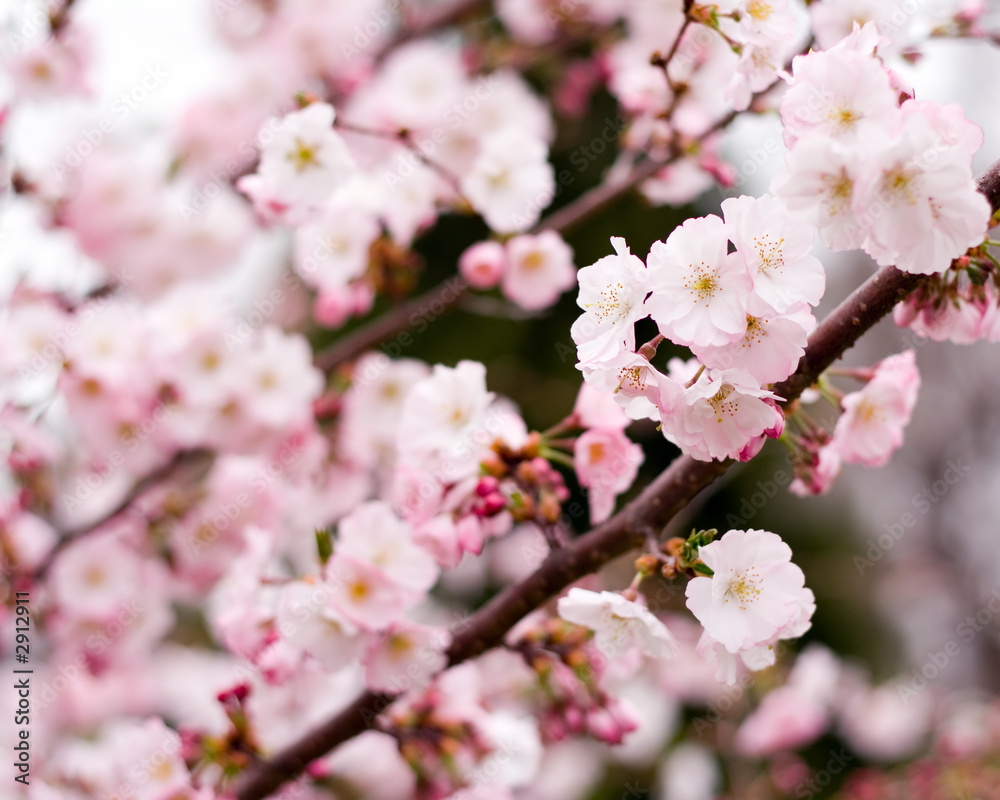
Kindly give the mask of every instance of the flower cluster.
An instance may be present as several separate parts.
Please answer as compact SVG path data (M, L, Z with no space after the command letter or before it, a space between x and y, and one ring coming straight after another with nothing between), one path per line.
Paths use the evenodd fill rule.
M659 419L664 435L691 456L703 460L753 457L766 437L780 436L784 419L776 404L779 399L765 385L787 378L795 370L815 321L809 308L820 301L826 281L821 263L810 254L815 230L788 221L781 202L770 196L757 199L743 196L723 203L724 219L714 215L687 221L665 240L654 243L645 264L629 252L623 240L612 240L617 253L581 270L578 303L584 312L571 329L586 382L614 396L630 417ZM691 348L698 361L666 375L649 362L656 346L636 348L634 322L648 316L656 323L661 336Z
M976 186L971 167L972 158L983 142L982 130L965 118L962 108L912 100L912 93L881 61L876 52L885 43L874 23L868 23L828 50L794 58L791 84L780 105L785 142L789 149L785 170L774 180L773 191L787 201L795 217L818 227L821 240L833 250L863 249L881 265L894 265L904 271L921 274L941 273L969 249L983 243L992 211Z

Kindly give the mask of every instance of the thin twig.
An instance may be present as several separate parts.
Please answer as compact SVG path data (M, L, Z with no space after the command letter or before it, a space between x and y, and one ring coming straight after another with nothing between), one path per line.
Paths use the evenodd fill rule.
M131 507L140 496L150 489L179 475L185 471L200 472L212 462L214 456L211 451L203 449L179 450L171 459L142 478L132 487L116 506L97 520L81 527L63 532L56 544L36 570L33 577L36 581L44 578L56 558L67 546L95 530L109 523Z

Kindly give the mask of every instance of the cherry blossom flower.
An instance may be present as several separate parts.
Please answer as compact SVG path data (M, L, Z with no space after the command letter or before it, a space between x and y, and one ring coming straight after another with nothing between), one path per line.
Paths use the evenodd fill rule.
M331 603L334 609L365 630L375 630L384 628L400 617L414 598L412 592L408 591L391 579L380 569L371 563L346 554L335 553L326 564L325 579L330 589Z
M371 501L360 505L339 522L336 546L336 552L366 561L379 568L388 579L417 593L426 592L437 580L439 570L432 556L413 542L409 526L395 515L387 504L380 501Z
M783 314L779 313L762 301L753 298L748 308L746 332L742 340L718 347L692 347L692 351L706 367L713 369L725 369L738 366L763 385L783 380L794 372L805 349L809 334L815 326L816 322L809 309L803 302L797 310Z
M483 424L487 410L495 397L485 389L485 366L476 362L460 361L454 369L436 364L431 375L415 385L404 401L399 427L399 445L404 458L416 459L437 455L448 456L455 461L454 468L459 469L459 462L467 460L472 454L473 437Z
M635 350L634 323L649 314L643 304L646 293L646 269L641 260L632 254L622 238L614 236L611 241L617 255L603 257L592 265L583 268L577 273L580 287L577 303L585 312L570 329L578 350L578 357L581 362L600 362L618 356L622 349Z
M920 274L941 272L950 266L952 260L984 241L992 211L987 200L978 190L969 165L969 154L965 147L950 145L933 129L932 116L915 112L906 116L896 137L878 156L859 192L858 206L862 224L870 232L864 248L882 265L896 265L900 270Z
M746 263L753 278L753 293L779 313L784 313L804 303L814 306L818 304L825 290L825 275L821 262L811 254L816 234L810 226L790 221L785 204L770 196L755 198L742 196L724 200L721 207L731 240Z
M683 389L679 383L656 370L645 356L623 349L615 359L597 364L591 362L577 364L587 383L609 394L624 410L630 419L658 419L661 414L670 415Z
M894 123L897 110L897 94L892 88L887 72L876 58L850 49L843 43L836 48L823 52L814 52L793 58L792 70L794 78L780 105L786 145L791 148L798 139L812 133L843 143L852 148L867 147L885 138Z
M451 640L447 631L431 627L406 623L399 623L391 626L370 644L364 659L366 684L374 691L400 692L426 686L435 675L447 666L447 657L444 652Z
M834 251L858 249L864 245L866 236L856 212L856 198L863 163L855 151L823 135L808 135L796 143L786 156L785 168L775 177L772 186L773 192L784 201L790 217L817 227L821 241Z
M505 296L527 310L535 310L545 308L555 303L561 294L573 285L577 274L574 268L572 250L556 231L544 231L536 235L526 234L512 238L506 245L506 265L502 276L501 288Z
M629 488L635 480L639 467L644 459L641 447L631 442L621 429L592 429L579 436L574 446L574 463L581 485L588 489L592 523L597 524L607 519L614 510L615 497Z
M774 404L775 396L769 391L759 388L759 383L746 371L734 368L726 370L705 370L693 385L686 389L673 410L667 413L661 412L662 429L665 436L679 446L683 452L698 460L735 458L744 460L757 452L751 447L762 435L777 437L783 428L783 415Z
M624 430L631 423L630 419L612 395L584 382L581 386L573 410L573 416L581 427Z
M286 115L282 120L269 122L266 126L278 131L263 149L257 173L241 178L238 183L239 188L250 195L259 211L267 218L294 218L313 208L318 208L332 195L338 184L347 180L354 168L354 161L340 135L332 129L336 112L330 104L312 103L303 109Z
M677 343L684 345L723 345L743 337L746 329L746 308L752 286L752 278L742 258L728 252L729 229L720 217L711 215L702 218L690 219L673 231L665 242L654 242L647 260L649 272L648 290L653 294L646 300L646 307L662 333Z
M484 140L479 154L469 170L460 177L461 191L496 233L511 233L523 231L535 224L544 208L548 206L555 193L554 170L548 162L548 149L545 142L514 128L509 128L491 135Z
M275 618L276 626L286 641L317 659L326 669L334 671L348 665L360 656L365 646L362 630L344 614L332 606L329 601L329 592L323 583L316 584L304 581L291 581L282 588Z
M846 395L842 400L844 412L837 422L833 436L833 445L843 461L874 467L883 466L903 441L903 431L909 422L920 385L920 376L916 367L914 351L910 350L884 360L875 368L873 378L862 390Z
M490 240L476 243L467 249L459 259L459 272L475 289L489 289L498 285L505 271L507 260L505 248L501 243Z
M599 593L578 588L572 588L558 603L558 615L567 621L589 628L595 632L595 641L599 650L607 656L619 656L631 648L636 648L645 654L654 658L671 658L677 650L676 642L666 626L645 607L626 599L621 594L604 591Z
M707 634L723 645L730 654L772 642L788 625L799 619L806 592L802 570L791 562L792 550L774 533L752 530L731 530L718 540L700 548L699 557L714 573L712 577L696 577L688 583L686 590L687 606L703 625Z
M369 264L369 251L371 246L380 235L381 229L374 217L366 212L346 206L342 198L327 203L319 213L297 228L295 234L295 269L309 284L321 289L334 289L344 287L354 280L363 276Z

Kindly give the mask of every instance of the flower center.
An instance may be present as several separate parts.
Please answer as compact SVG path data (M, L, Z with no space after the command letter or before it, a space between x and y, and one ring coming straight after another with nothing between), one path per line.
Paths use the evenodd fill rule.
M838 215L846 205L849 205L853 195L853 181L843 168L838 175L825 175L823 179L829 200L829 210L830 216Z
M761 21L767 20L773 12L773 10L770 3L759 0L751 0L747 3L746 10L749 15L756 20Z
M829 114L829 120L838 131L844 132L852 128L861 119L861 115L853 109L849 107L847 103L843 102L835 107Z
M589 445L588 455L590 463L593 464L600 462L605 456L605 445L602 443L596 442Z
M916 201L913 184L917 174L916 170L910 169L901 166L885 173L882 183L883 188L885 192L897 198L905 198L906 202L912 206Z
M767 234L759 237L754 237L754 247L757 252L759 261L758 270L765 273L774 270L779 270L784 266L782 245L784 241L784 237L774 242Z
M616 394L624 385L630 390L636 392L642 392L645 387L645 371L643 367L639 366L625 367L619 373L621 379L618 386L615 390Z
M292 152L288 154L288 158L294 165L298 172L302 172L307 168L319 166L319 162L316 156L316 148L305 143L301 139L296 139L295 143L295 147Z
M525 271L531 272L540 269L544 264L545 260L543 255L537 251L533 251L526 256L522 261L522 266Z
M751 567L731 576L724 593L724 599L727 604L731 601L736 602L741 610L745 610L758 598L762 591L761 587L762 581L759 574L755 568Z
M684 284L685 288L692 294L696 295L698 299L706 301L712 297L718 288L718 281L716 276L703 261L699 267L692 265L690 267L694 273Z
M712 398L708 401L715 411L717 418L717 422L721 424L723 420L723 415L731 415L735 413L736 409L736 402L726 400L734 391L732 386L725 384L719 390Z
M747 330L744 341L743 347L750 347L756 344L760 344L766 335L766 332L763 326L767 320L748 315L747 318Z
M594 314L599 322L603 322L610 318L616 321L626 317L630 309L629 304L621 299L620 293L624 293L624 288L621 282L607 285L600 295L600 299L596 302L586 304L586 308L597 308Z

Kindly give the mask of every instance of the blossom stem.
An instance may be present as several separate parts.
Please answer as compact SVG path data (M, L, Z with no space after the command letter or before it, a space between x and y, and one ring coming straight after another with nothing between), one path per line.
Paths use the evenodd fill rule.
M638 354L643 356L648 361L652 359L656 354L658 346L665 340L665 336L659 333L658 335L638 349Z
M576 468L572 457L567 454L549 447L543 446L538 453L545 459L562 464L572 469Z

